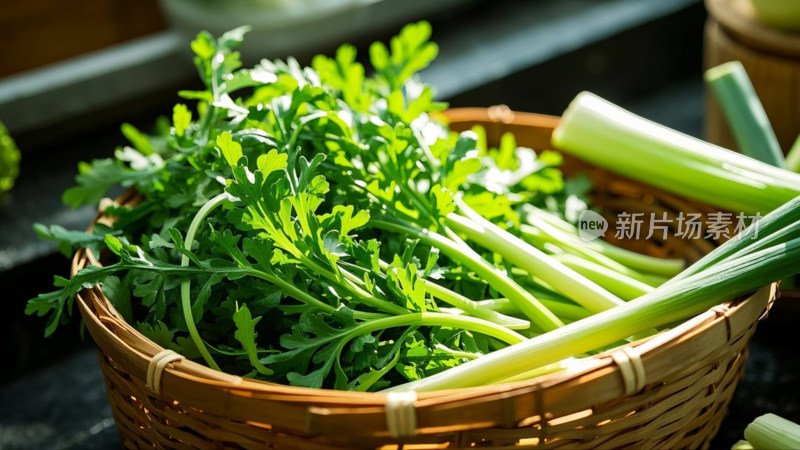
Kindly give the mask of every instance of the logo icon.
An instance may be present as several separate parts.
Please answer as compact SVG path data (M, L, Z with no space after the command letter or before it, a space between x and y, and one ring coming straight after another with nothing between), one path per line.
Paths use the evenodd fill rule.
M600 237L604 236L608 228L608 223L606 219L596 212L589 210L585 210L580 213L578 221L578 229L580 238L585 241L592 241Z

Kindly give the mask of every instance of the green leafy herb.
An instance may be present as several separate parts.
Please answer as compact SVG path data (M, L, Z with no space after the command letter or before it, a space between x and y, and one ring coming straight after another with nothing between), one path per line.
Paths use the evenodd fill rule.
M132 146L118 148L113 158L80 164L75 186L63 195L69 206L97 203L114 186L132 187L141 196L134 204L108 205L104 213L112 219L84 233L37 225L40 236L57 241L63 254L82 248L103 259L104 267L88 266L70 279L55 278L55 290L30 300L25 312L48 317L47 335L69 319L76 292L99 284L122 317L155 342L218 370L300 386L374 391L444 373L499 349L522 343L541 332L624 303L607 290L524 240L522 206L532 203L568 219L586 207L587 179L563 179L558 153L518 149L512 136L504 137L498 149L488 149L481 130L453 134L435 116L445 105L434 101L431 87L420 84L414 76L437 56L429 24L422 22L405 27L387 46L378 42L370 48L371 70L359 64L354 47L344 45L333 58L318 55L309 69L293 61L263 61L253 68L242 68L237 50L247 29L232 30L218 39L201 32L191 45L204 91L181 91L182 98L198 102L195 110L176 104L166 136L150 137L127 125L122 129ZM636 280L572 265L623 293L652 290Z

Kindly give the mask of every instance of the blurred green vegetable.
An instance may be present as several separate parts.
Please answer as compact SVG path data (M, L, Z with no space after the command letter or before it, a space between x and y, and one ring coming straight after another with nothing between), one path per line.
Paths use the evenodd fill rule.
M4 124L0 120L0 195L10 190L13 186L19 172L19 165L21 157L20 153L14 141L9 134Z

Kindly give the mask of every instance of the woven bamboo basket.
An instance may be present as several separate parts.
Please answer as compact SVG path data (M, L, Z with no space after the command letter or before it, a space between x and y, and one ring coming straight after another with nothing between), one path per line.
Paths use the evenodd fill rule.
M758 322L776 297L777 285L770 285L745 298L731 300L658 335L587 359L581 366L526 381L511 384L423 393L402 403L384 394L298 388L247 379L215 371L167 352L126 324L97 287L86 289L77 296L84 322L99 348L99 358L112 411L125 448L275 448L288 449L355 448L410 449L488 447L559 448L707 448L719 426L735 388L744 371L748 343ZM616 211L676 214L680 211L711 211L706 207L611 174L567 157L564 168L567 174L586 172L594 182L593 202L612 217ZM506 131L513 132L521 146L549 148L550 135L559 118L494 109L453 109L447 113L453 129L464 130L477 123L485 126L490 143ZM641 240L621 242L648 254L696 259L715 245L707 241L673 239L663 242ZM83 251L73 259L73 272L95 261ZM130 191L117 200L122 203L136 203L136 195Z

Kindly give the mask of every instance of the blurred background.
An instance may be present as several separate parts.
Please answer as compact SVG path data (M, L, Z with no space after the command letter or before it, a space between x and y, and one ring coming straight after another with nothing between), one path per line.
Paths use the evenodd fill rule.
M559 115L579 91L590 90L641 115L680 130L731 147L730 137L713 102L706 102L702 78L703 68L731 59L754 58L747 67L774 126L795 138L800 131L800 40L777 18L766 32L756 24L758 38L750 40L738 14L750 14L752 6L744 0L566 0L438 0L139 0L4 0L0 9L0 118L21 152L17 181L0 199L0 339L6 350L0 372L0 448L113 448L119 445L90 338L82 341L77 319L51 339L43 339L44 320L23 316L25 301L51 286L53 274L67 276L69 263L51 243L38 240L31 226L38 222L83 230L95 214L91 208L71 210L61 204L61 193L73 183L78 161L111 155L116 146L126 143L118 125L128 121L146 132L178 102L177 90L199 88L188 42L203 28L217 35L242 23L254 26L242 52L245 64L292 55L305 65L317 53L331 54L342 42L356 44L362 62L372 41L387 40L407 22L425 19L431 22L441 55L420 77L434 86L438 98L456 106L508 105L511 109ZM791 332L791 300L780 301L767 321L760 326L753 343L747 372L713 447L729 449L752 419L768 411L800 421L800 360L787 343L796 341ZM758 85L786 84L785 91ZM0 136L0 149L9 143Z

